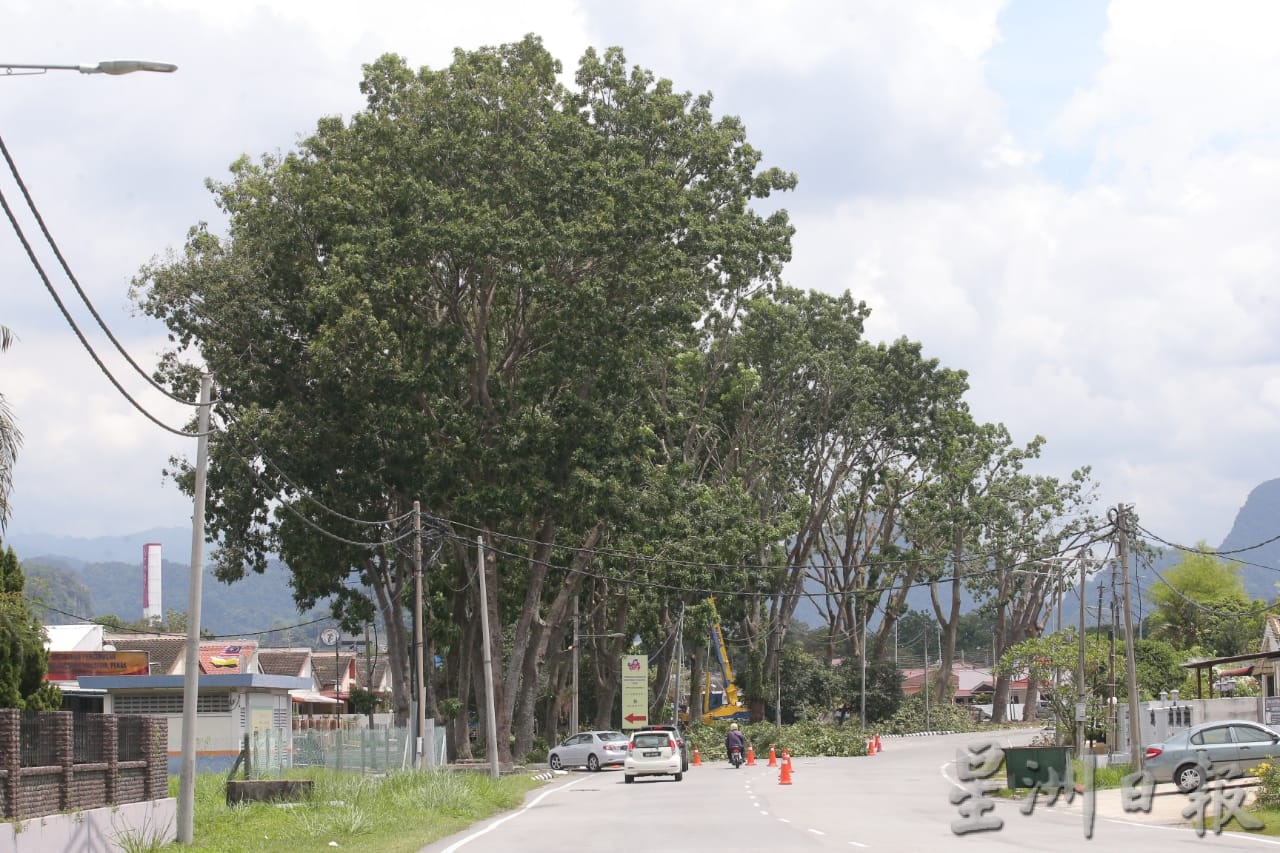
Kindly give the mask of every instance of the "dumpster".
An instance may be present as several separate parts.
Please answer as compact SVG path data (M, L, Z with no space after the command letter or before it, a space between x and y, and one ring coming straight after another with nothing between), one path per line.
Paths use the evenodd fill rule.
M1011 747L1003 749L1008 789L1026 788L1061 789L1070 784L1070 772L1071 746L1039 746L1035 747Z

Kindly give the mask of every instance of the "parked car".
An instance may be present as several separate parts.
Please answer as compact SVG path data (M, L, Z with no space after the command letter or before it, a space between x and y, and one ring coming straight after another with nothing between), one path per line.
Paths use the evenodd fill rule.
M548 754L548 763L552 769L559 770L564 768L585 766L589 771L596 771L605 766L621 766L625 761L629 740L626 734L618 731L588 731L569 736L561 743L550 750Z
M683 775L680 749L672 732L656 730L641 730L632 733L626 755L624 766L625 780L627 784L633 783L637 776L660 775L672 775L676 782L682 781Z
M682 772L687 772L690 764L689 747L678 726L673 724L656 724L645 726L639 731L658 731L671 733L674 737L681 756L681 768Z
M1262 760L1280 758L1280 733L1264 725L1249 720L1223 720L1199 724L1170 736L1166 741L1148 746L1143 759L1143 768L1150 772L1156 782L1173 782L1182 793L1189 793L1199 789L1207 782L1223 773L1234 763L1244 773Z

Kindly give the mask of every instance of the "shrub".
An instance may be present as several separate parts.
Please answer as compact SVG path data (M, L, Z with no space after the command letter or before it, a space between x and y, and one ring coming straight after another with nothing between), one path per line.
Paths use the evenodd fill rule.
M931 703L929 707L929 723L928 730L965 732L976 731L978 727L970 709L950 703ZM885 733L902 734L925 731L925 711L923 698L919 694L905 698L897 712L884 723L880 730Z
M1275 808L1280 807L1280 763L1265 761L1246 771L1246 775L1254 776L1259 780L1256 790L1255 806L1267 808Z

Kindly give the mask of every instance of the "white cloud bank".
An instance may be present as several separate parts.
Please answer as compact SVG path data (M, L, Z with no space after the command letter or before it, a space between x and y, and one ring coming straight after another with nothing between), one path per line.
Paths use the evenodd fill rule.
M11 4L9 32L23 35L0 44L0 62L76 62L127 56L167 60L181 66L174 76L0 78L0 129L68 256L112 324L142 355L158 348L158 330L129 315L123 293L137 266L181 241L187 226L219 217L202 185L240 155L288 149L322 116L359 110L359 66L390 50L418 65L444 65L454 47L475 48L538 32L571 71L585 46L622 45L631 59L691 90L713 92L718 109L740 115L768 163L798 172L801 187L783 199L798 226L790 284L829 291L850 290L874 309L869 329L874 338L911 337L948 366L969 371L976 416L1006 423L1019 441L1048 437L1043 470L1060 475L1091 464L1105 503L1133 502L1146 526L1174 540L1221 540L1251 487L1280 474L1275 438L1280 419L1276 294L1280 152L1273 118L1280 101L1280 51L1272 37L1280 8L1270 3L1125 2L1065 33L1057 55L1097 55L1097 62L1035 68L1035 79L1058 77L1068 96L992 82L993 56L1016 79L1019 63L1060 61L1024 42L1029 5L993 2L649 3L238 3L51 1ZM21 342L0 360L0 384L26 431L12 529L95 535L186 522L190 507L158 474L169 455L193 450L134 414L81 353L12 238L0 238L0 321L16 328ZM152 397L146 399L180 423L183 412Z

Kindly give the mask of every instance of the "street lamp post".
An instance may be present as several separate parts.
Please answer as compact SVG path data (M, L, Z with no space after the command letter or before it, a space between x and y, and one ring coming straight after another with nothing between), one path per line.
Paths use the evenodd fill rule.
M177 68L175 64L140 60L112 60L99 62L92 65L87 64L69 65L0 63L0 71L6 76L18 76L43 74L48 71L61 70L77 71L83 74L96 74L121 75L141 71L165 73L173 73Z

